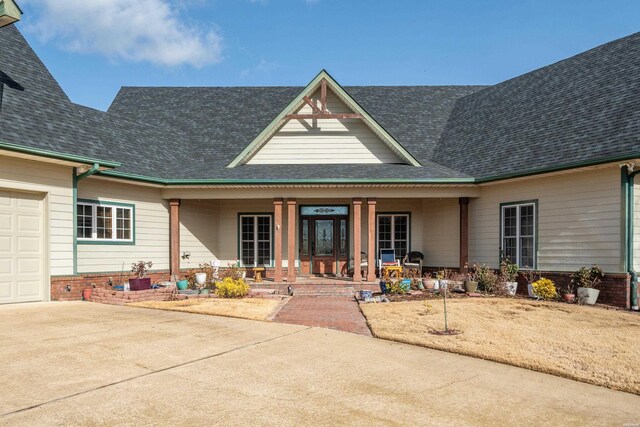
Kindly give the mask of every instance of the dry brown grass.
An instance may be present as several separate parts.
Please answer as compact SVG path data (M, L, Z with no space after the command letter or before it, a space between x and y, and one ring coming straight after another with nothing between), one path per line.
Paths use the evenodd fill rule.
M255 320L266 320L274 309L280 304L281 300L277 299L264 299L258 298L236 299L208 298L206 299L190 299L178 301L148 301L128 304L129 306L140 307L201 314L215 315L248 319Z
M447 301L449 328L461 330L461 335L439 336L430 332L444 329L443 305L441 300L433 300L384 304L363 304L362 308L373 333L377 337L491 360L543 372L631 393L640 394L640 316L634 313L590 307L515 299L494 298L490 299L460 299Z

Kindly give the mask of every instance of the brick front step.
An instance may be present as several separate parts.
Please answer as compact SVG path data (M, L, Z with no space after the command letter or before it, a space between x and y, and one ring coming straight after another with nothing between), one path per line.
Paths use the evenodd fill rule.
M353 297L359 290L369 290L375 292L380 292L379 285L367 283L357 284L350 283L346 284L300 284L292 283L291 286L295 296L344 296ZM288 284L282 283L265 282L259 284L249 283L253 291L257 291L265 289L275 290L276 294L285 295L288 293Z

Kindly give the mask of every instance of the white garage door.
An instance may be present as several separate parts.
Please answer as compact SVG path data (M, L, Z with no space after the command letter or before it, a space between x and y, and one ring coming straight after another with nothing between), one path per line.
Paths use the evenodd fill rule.
M40 301L44 299L44 249L43 196L39 194L13 192L6 190L0 189L0 303L9 303L35 301Z

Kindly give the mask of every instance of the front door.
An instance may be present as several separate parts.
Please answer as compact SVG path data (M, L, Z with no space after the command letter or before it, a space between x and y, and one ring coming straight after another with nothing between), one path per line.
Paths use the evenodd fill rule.
M326 275L338 275L346 266L348 249L347 244L347 231L348 217L323 217L301 217L300 226L300 248L301 274Z

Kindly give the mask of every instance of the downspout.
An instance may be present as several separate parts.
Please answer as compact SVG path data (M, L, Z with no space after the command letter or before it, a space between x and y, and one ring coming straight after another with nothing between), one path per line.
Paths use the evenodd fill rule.
M622 169L624 175L623 180L625 200L626 230L626 241L625 262L627 270L631 277L630 292L631 310L639 311L638 302L638 272L635 271L634 266L634 206L635 202L634 187L635 175L640 173L640 170L629 173L629 167L625 165Z
M73 189L73 275L77 275L77 183L81 180L97 173L100 167L99 163L94 163L92 167L87 171L77 176L77 170L74 166L73 171L72 181Z

